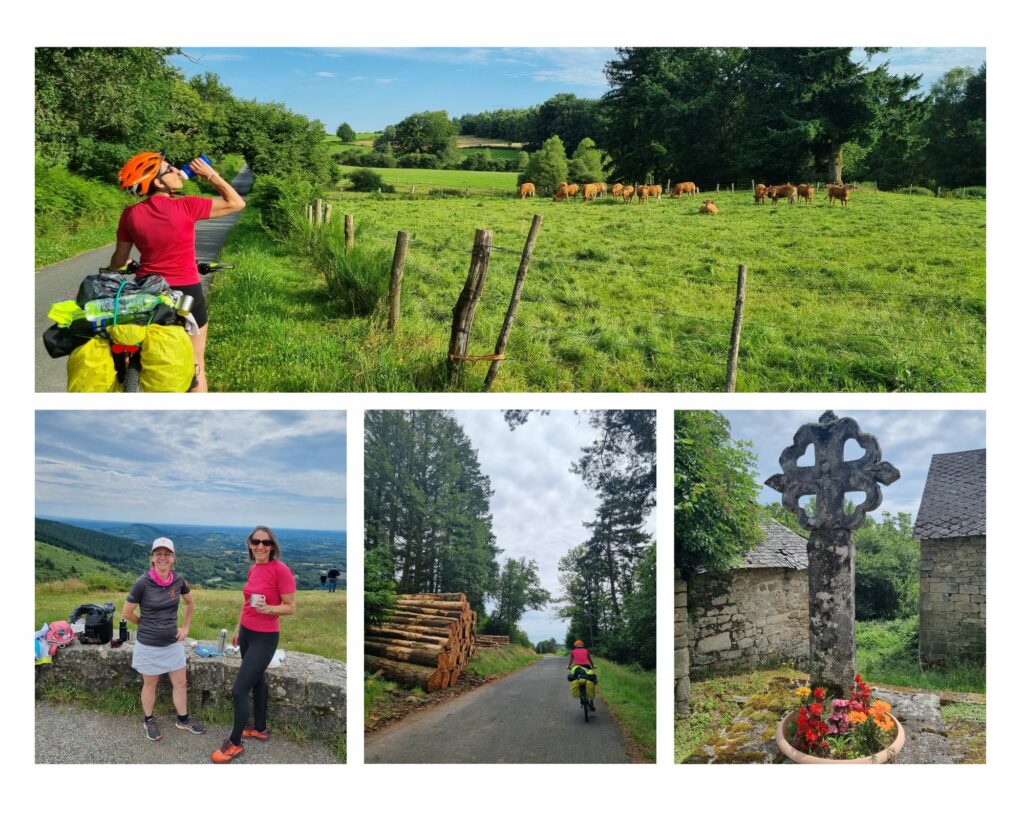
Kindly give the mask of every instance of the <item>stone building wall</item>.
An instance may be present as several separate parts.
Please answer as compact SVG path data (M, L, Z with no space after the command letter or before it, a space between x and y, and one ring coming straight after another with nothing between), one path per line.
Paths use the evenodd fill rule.
M808 575L806 570L779 568L747 568L724 575L700 575L690 583L688 599L689 623L689 672L693 674L742 670L778 662L802 662L808 655Z
M688 706L690 685L689 676L689 637L687 603L687 584L676 574L674 601L674 662L675 684L675 712L677 716L687 716L689 712Z
M919 644L921 662L927 665L940 665L947 662L964 661L984 663L986 656L986 564L984 536L921 540L920 575L920 613Z

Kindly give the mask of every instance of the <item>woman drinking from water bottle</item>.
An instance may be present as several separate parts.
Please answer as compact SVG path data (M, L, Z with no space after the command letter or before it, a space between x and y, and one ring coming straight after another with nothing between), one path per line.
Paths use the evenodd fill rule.
M232 689L234 708L234 723L232 733L210 757L214 763L227 763L243 753L243 737L265 742L269 738L267 719L269 692L265 672L277 649L280 629L279 617L295 613L295 577L289 568L280 561L280 549L275 535L269 527L259 525L247 538L249 559L252 563L243 592L243 601L239 624L232 638L232 644L240 647L242 662ZM248 727L250 713L249 702L250 692L252 697L252 726Z
M237 212L245 207L245 200L202 158L193 159L188 166L189 174L180 171L165 161L163 152L143 152L131 158L122 168L118 178L119 187L146 199L128 207L122 213L117 231L117 243L108 267L114 271L128 264L133 246L138 248L141 264L136 275L158 274L166 280L169 286L193 297L192 314L200 328L197 336L191 336L196 372L192 392L206 392L205 353L208 325L208 315L195 253L195 223L200 220L217 218ZM184 183L183 175L205 178L218 191L220 197L177 196Z

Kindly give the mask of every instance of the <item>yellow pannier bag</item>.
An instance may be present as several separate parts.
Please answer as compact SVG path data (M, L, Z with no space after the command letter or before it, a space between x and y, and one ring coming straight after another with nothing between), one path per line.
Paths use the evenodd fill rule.
M79 346L70 353L67 365L68 385L68 392L120 392L121 387L117 379L109 344L106 340L99 338L92 338Z
M148 327L144 325L132 324L121 324L108 327L107 332L111 343L117 344L141 346L147 338Z
M141 373L140 384L142 392L187 392L191 386L195 372L195 364L193 347L188 335L181 326L152 324L147 327L148 332L141 351Z
M579 700L579 686L585 683L587 687L587 695L589 699L594 700L596 693L596 684L587 680L579 679L575 679L570 682L570 690L571 696L575 699Z

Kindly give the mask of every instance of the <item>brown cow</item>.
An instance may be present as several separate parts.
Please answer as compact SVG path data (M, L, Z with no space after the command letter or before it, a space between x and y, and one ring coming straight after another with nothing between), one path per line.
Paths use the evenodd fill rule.
M754 193L754 198L755 204L764 204L765 197L767 196L769 188L765 184L758 183L755 188Z
M536 192L534 183L528 182L524 182L519 186L518 195L520 199L524 199L527 197L535 197Z
M700 207L699 212L701 214L705 214L716 215L718 212L717 206L713 200L707 198Z
M768 195L773 201L773 205L777 204L778 200L782 198L786 198L789 204L795 204L797 197L797 188L791 184L788 183L783 185L776 185L769 188Z
M797 190L799 200L805 200L810 204L814 197L816 191L814 184L799 184Z
M662 196L663 188L661 185L651 185L647 187L648 191L648 195L654 197L658 201L660 201Z
M831 207L835 200L841 201L842 206L846 207L848 203L851 190L855 189L855 186L847 184L845 185L829 185L828 188L829 203Z
M598 183L589 183L583 185L582 192L583 190L583 201L585 202L596 198L600 190Z
M606 182L599 182L594 184L596 184L598 188L598 195L603 196L607 195L608 187Z
M649 196L649 186L641 185L636 187L636 191L638 199L638 204L646 204Z
M568 195L568 191L569 185L565 182L561 182L557 187L553 197L554 201L560 201L566 199Z
M628 185L623 188L621 193L623 200L623 202L627 204L631 202L635 191L633 186Z
M567 195L571 197L576 197L579 191L579 184L569 184L567 187Z
M674 187L671 195L674 197L679 197L683 195L695 196L700 192L698 186L693 182L679 182Z
M615 183L611 189L611 195L614 197L620 197L625 186L621 183Z

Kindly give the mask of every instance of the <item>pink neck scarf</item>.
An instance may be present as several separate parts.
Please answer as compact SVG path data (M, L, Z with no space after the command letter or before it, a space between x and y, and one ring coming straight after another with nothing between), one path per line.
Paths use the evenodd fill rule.
M173 571L169 572L167 579L165 580L160 577L155 568L151 568L149 572L149 577L160 586L165 587L171 585L174 580L174 576Z

